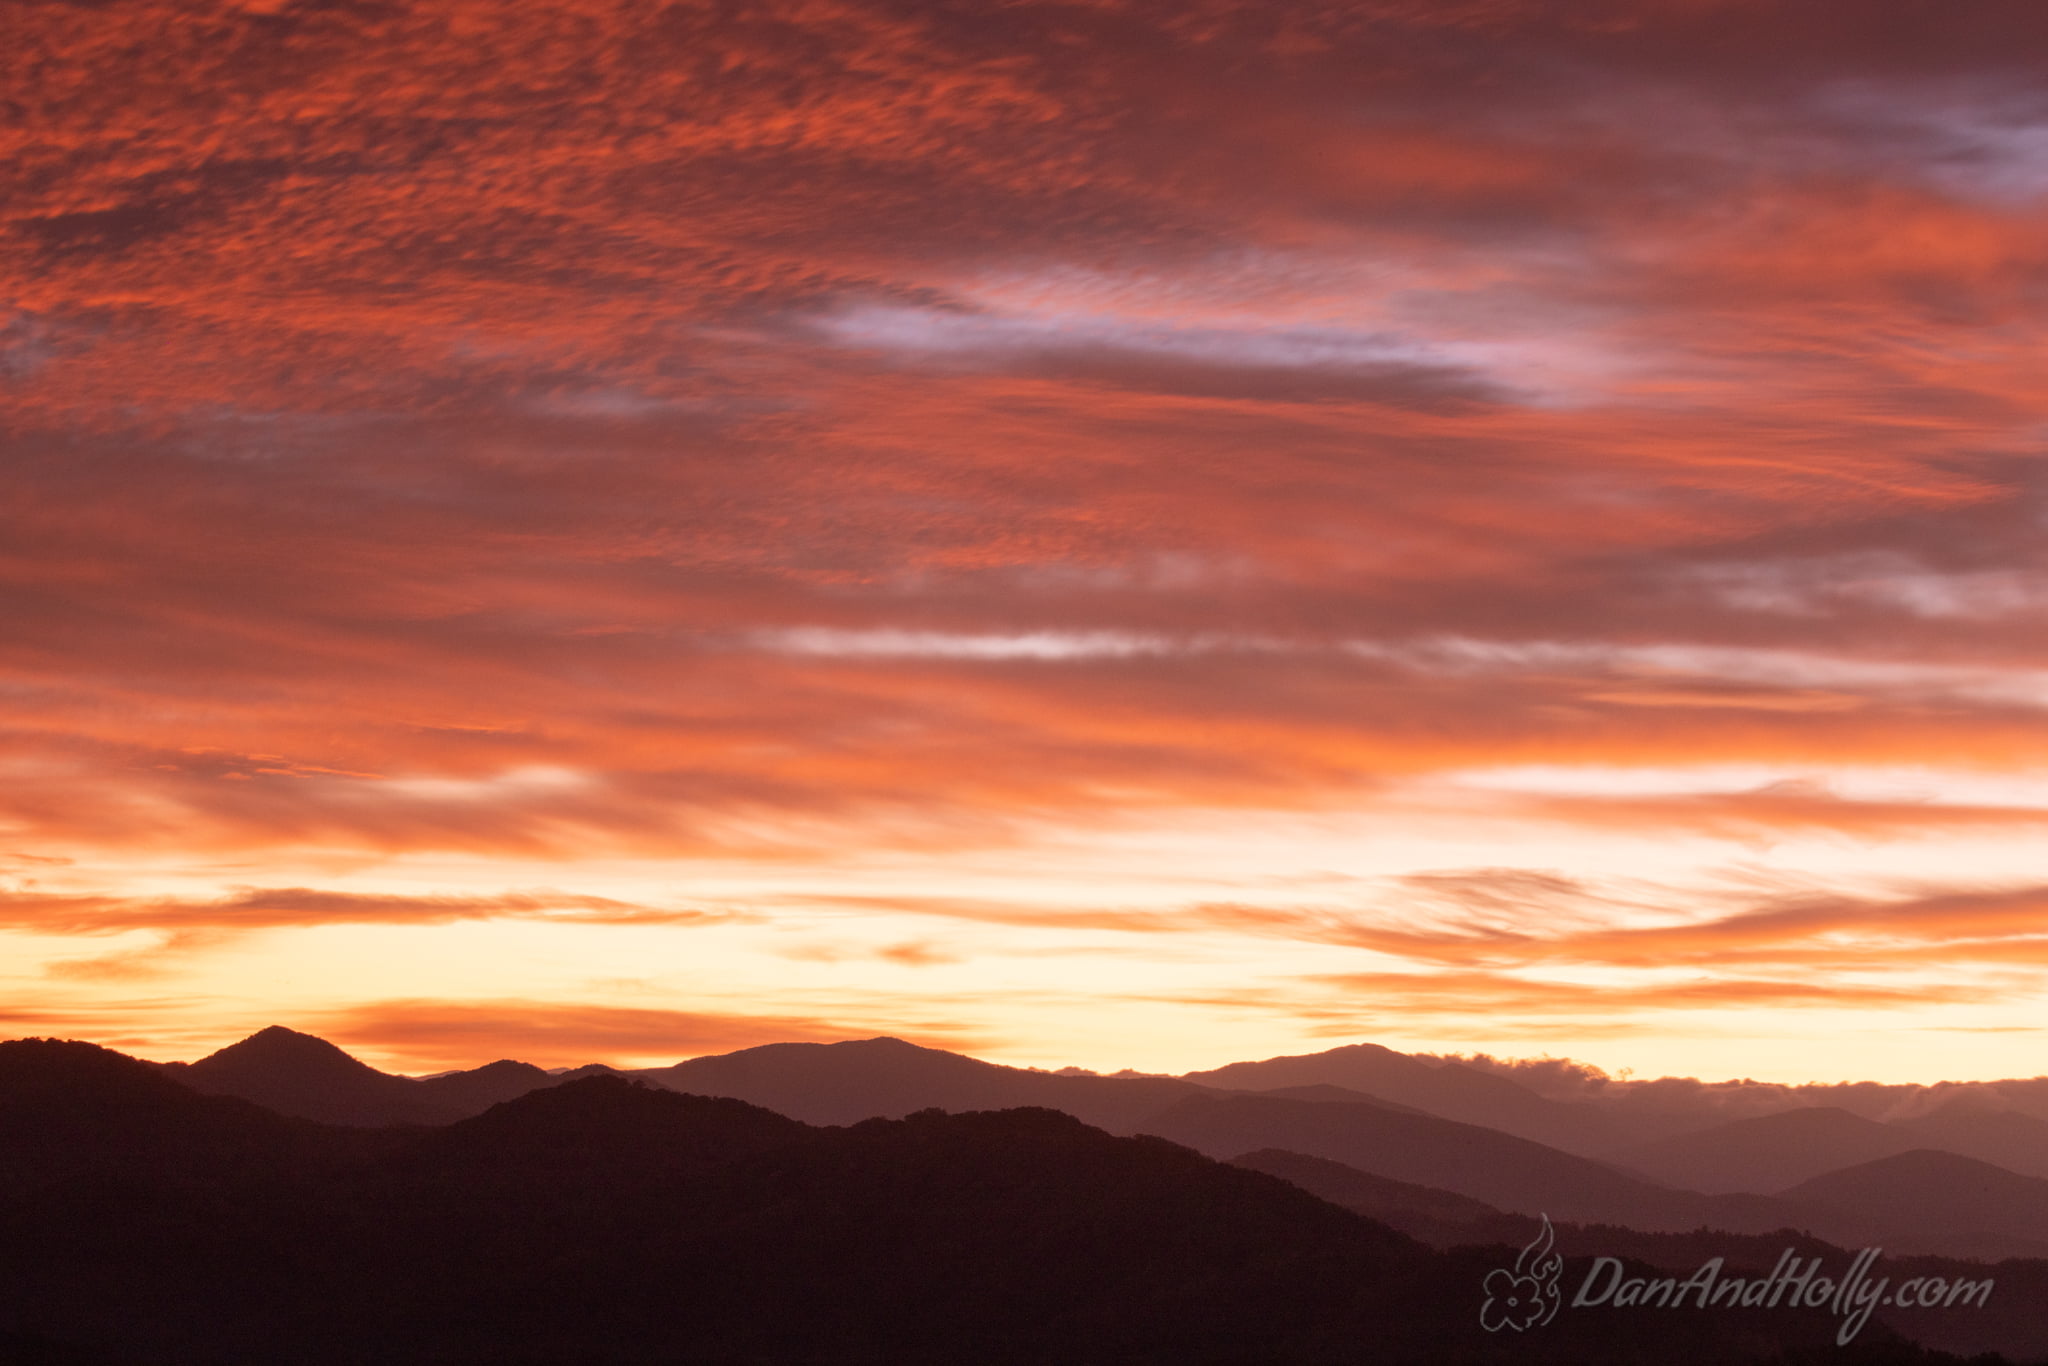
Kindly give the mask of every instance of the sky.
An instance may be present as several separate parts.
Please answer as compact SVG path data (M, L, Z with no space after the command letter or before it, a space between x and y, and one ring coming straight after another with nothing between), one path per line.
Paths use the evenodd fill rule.
M1921 1081L2039 1074L2048 990L2048 380L2048 10L2030 0L1346 0L709 0L705 1L104 0L15 6L0 72L0 1029L187 1059L279 1022L410 1073L490 1061L659 1063L768 1042L891 1035L1020 1065L1180 1071L1367 1040L1410 1051L1570 1057L1639 1075Z

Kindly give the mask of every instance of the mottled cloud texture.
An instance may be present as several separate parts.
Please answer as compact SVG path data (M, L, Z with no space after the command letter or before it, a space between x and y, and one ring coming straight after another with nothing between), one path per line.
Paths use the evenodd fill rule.
M180 1041L298 1009L421 1060L411 1021L469 1062L488 1017L516 1053L521 1000L561 1036L657 1058L763 1032L678 1025L736 1010L811 1038L930 1018L1030 1061L1210 1065L1340 1031L1497 1050L1524 1038L1635 1041L1646 1064L1765 1074L1741 1050L1800 1030L1813 1076L1869 1071L1874 1058L1977 1076L2005 1063L1896 1052L1885 1030L1955 1045L2034 1009L2048 955L2034 846L2048 823L2042 347L2048 324L2048 10L2023 0L1142 2L465 3L111 0L14 6L0 53L0 887L28 1014ZM446 946L443 984L389 981L357 931ZM525 937L546 932L648 986L615 1001Z

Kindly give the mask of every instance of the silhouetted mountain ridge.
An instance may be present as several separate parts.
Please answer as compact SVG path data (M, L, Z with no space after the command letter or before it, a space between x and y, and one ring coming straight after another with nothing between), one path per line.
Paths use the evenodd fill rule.
M449 1106L434 1099L448 1090L429 1090L432 1084L378 1072L326 1040L274 1025L191 1064L165 1064L172 1074L201 1092L239 1096L281 1113L331 1123L370 1125L443 1122L454 1117Z
M1061 1075L1005 1066L885 1037L828 1044L800 1043L771 1044L634 1073L677 1090L745 1099L810 1123L845 1124L876 1117L893 1118L934 1107L951 1111L1038 1106L1055 1109L1120 1133L1163 1106L1204 1089L1177 1079Z
M414 1084L440 1108L465 1115L555 1084L561 1079L532 1064L502 1059L479 1067L415 1080Z
M615 1181L623 1173L658 1174L715 1164L797 1140L809 1127L781 1114L734 1099L683 1094L621 1076L592 1076L532 1092L455 1123L420 1135L391 1163L395 1169L438 1175L454 1172L469 1177L495 1170L528 1181Z
M1778 1192L1817 1175L1922 1146L1914 1135L1836 1107L1806 1107L1740 1120L1616 1151L1614 1160L1661 1183L1709 1193Z
M2036 1178L2048 1179L2048 1122L2022 1111L1986 1109L1964 1103L1942 1107L1927 1115L1893 1121L1891 1126L1913 1137L1916 1146L1953 1152Z
M1920 1143L1914 1127L1881 1124L1836 1107L1806 1107L1743 1120L1622 1150L1618 1166L1328 1082L1304 1082L1259 1093L1218 1091L1183 1079L1060 1074L993 1064L893 1038L763 1046L630 1073L596 1064L552 1074L509 1060L424 1080L381 1074L325 1041L275 1026L192 1065L164 1070L206 1087L257 1099L290 1113L361 1125L455 1122L508 1099L590 1078L631 1078L666 1088L744 1100L809 1123L842 1124L936 1108L950 1112L1044 1106L1121 1133L1158 1132L1221 1159L1254 1149L1276 1149L1341 1163L1374 1178L1447 1192L1521 1216L1547 1210L1554 1218L1657 1231L1707 1226L1737 1232L1808 1226L1847 1243L1877 1237L1881 1227L1852 1206L1775 1197L1765 1192ZM1415 1059L1360 1044L1313 1056L1239 1065L1207 1075L1259 1081L1328 1072L1426 1090L1527 1110L1521 1088L1473 1069ZM1959 1099L1917 1122L2023 1148L2035 1120L1986 1109L1974 1092L1976 1109ZM1992 1234L1936 1222L1917 1231L1918 1246L2026 1253L2039 1245L2009 1231ZM1221 1111L1201 1106L1228 1099Z
M1834 1322L1820 1312L1692 1318L1569 1316L1537 1337L1508 1342L1482 1332L1475 1312L1484 1275L1514 1257L1510 1247L1442 1255L1270 1175L1223 1165L1159 1137L1117 1138L1049 1108L913 1115L820 1129L730 1098L691 1097L603 1076L534 1091L449 1127L371 1131L319 1125L187 1090L141 1064L80 1045L31 1043L0 1049L0 1107L13 1121L0 1197L0 1337L70 1346L121 1366L357 1366L651 1366L655 1362L1035 1366L1319 1366L1594 1362L1642 1354L1681 1366L1751 1361L1763 1347L1824 1347ZM94 1115L62 1153L32 1137L77 1112ZM118 1163L144 1133L167 1160L134 1172ZM94 1173L121 1188L79 1217ZM249 1161L212 1161L222 1136Z
M1234 1095L1185 1101L1152 1118L1147 1128L1221 1159L1260 1149L1279 1149L1338 1162L1371 1175L1458 1194L1510 1212L1652 1229L1682 1229L1704 1224L1740 1232L1797 1223L1797 1212L1765 1197L1735 1196L1712 1198L1665 1188L1600 1163L1488 1128L1368 1105L1307 1102L1268 1096Z
M85 1042L32 1039L0 1043L0 1159L15 1182L34 1172L51 1181L80 1183L79 1198L100 1202L120 1184L176 1170L180 1178L247 1178L277 1163L310 1162L325 1156L361 1154L369 1149L351 1138L236 1097L200 1095L150 1064Z
M1187 1073L1184 1079L1215 1089L1267 1092L1286 1087L1333 1085L1448 1119L1485 1126L1577 1153L1612 1144L1615 1130L1595 1107L1547 1099L1515 1081L1455 1063L1426 1062L1376 1044L1360 1043L1316 1053L1237 1063L1206 1071Z
M511 1060L423 1079L382 1074L318 1038L274 1026L196 1063L160 1065L206 1091L250 1098L280 1112L345 1124L448 1123L540 1087L589 1076L638 1076L672 1089L744 1099L812 1123L848 1123L935 1107L951 1110L1046 1105L1118 1132L1135 1132L1165 1106L1194 1096L1248 1093L1362 1104L1474 1124L1580 1156L1641 1170L1668 1185L1767 1194L1787 1171L1796 1179L1826 1169L1799 1155L1810 1145L1789 1129L1784 1163L1768 1146L1769 1124L1756 1129L1756 1174L1746 1180L1732 1154L1744 1131L1730 1128L1726 1142L1710 1136L1741 1121L1826 1109L1906 1134L1903 1147L1937 1147L2048 1178L2048 1122L2019 1107L2035 1104L2048 1111L2048 1079L1931 1087L1706 1085L1677 1079L1595 1086L1573 1101L1554 1100L1496 1070L1360 1044L1170 1077L1045 1071L1005 1066L885 1037L828 1044L772 1044L655 1068L622 1069L596 1063L549 1072ZM1836 1153L1846 1162L1884 1150L1879 1146ZM1692 1146L1702 1165L1687 1166L1692 1135L1709 1135Z
M1436 1247L1527 1238L1533 1231L1527 1218L1509 1215L1491 1205L1452 1192L1383 1177L1326 1159L1269 1147L1231 1158L1231 1164L1274 1175L1338 1205L1371 1218Z

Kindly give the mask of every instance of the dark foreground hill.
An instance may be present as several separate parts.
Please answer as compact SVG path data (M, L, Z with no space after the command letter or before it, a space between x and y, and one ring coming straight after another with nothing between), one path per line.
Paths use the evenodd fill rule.
M1687 1315L1564 1314L1538 1334L1487 1334L1478 1324L1484 1276L1514 1257L1508 1247L1440 1253L1268 1175L1223 1165L1158 1138L1116 1138L1049 1109L937 1114L819 1129L749 1105L595 1077L538 1091L442 1129L341 1130L190 1092L149 1066L85 1045L24 1041L0 1045L0 1361L146 1366L565 1366L748 1363L1235 1366L1383 1363L1750 1362L1792 1349L1804 1360L1934 1361L1872 1327L1845 1358L1828 1346L1835 1322L1818 1311Z

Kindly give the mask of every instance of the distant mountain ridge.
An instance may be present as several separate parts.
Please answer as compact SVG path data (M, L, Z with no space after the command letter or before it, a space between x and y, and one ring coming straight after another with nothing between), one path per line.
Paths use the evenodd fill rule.
M271 1026L195 1062L155 1064L167 1073L202 1093L240 1097L281 1113L326 1123L367 1126L451 1123L561 1079L529 1064L504 1059L481 1067L422 1079L391 1075L370 1067L328 1041L279 1026Z
M783 1104L846 1117L882 1115L939 1094L997 1093L1005 1083L1038 1088L1035 1094L1102 1098L1068 1103L1130 1115L1147 1103L1107 1097L1183 1097L1191 1091L1273 1093L1333 1099L1371 1101L1492 1128L1585 1156L1606 1159L1628 1149L1737 1121L1802 1109L1830 1108L1909 1130L1939 1146L2004 1165L2042 1163L2027 1173L2047 1177L2048 1077L1934 1085L1703 1083L1681 1078L1558 1083L1554 1074L1493 1063L1402 1054L1377 1044L1350 1044L1315 1053L1236 1063L1179 1077L1011 1067L884 1038L827 1044L771 1044L659 1067L622 1069L595 1063L546 1071L509 1060L421 1079L375 1072L314 1036L274 1026L194 1064L160 1064L171 1069L199 1068L202 1084L236 1095L256 1084L246 1074L263 1071L240 1053L281 1054L284 1048L247 1046L305 1041L323 1046L324 1062L302 1043L296 1066L324 1065L331 1075L322 1095L307 1102L356 1110L344 1123L445 1122L449 1111L586 1075L636 1075L706 1091L772 1093ZM915 1075L900 1060L919 1056L928 1066ZM865 1069L842 1065L866 1046ZM275 1090L272 1103L287 1110L295 1099Z
M1613 1152L1610 1159L1664 1184L1709 1193L1778 1192L1824 1173L1918 1149L1945 1151L2037 1178L2048 1178L2048 1124L2016 1111L1945 1110L1916 1119L1882 1124L1834 1107L1811 1107L1721 1124Z
M1660 1183L1708 1193L1778 1192L1817 1175L1927 1145L1913 1134L1834 1107L1810 1107L1734 1121L1613 1152L1613 1160Z
M1456 1063L1428 1063L1373 1043L1346 1045L1319 1053L1231 1064L1220 1068L1187 1074L1184 1079L1222 1090L1263 1092L1314 1085L1330 1085L1349 1089L1373 1098L1409 1106L1442 1118L1493 1128L1573 1152L1590 1152L1612 1145L1618 1132L1612 1122L1592 1105L1547 1099L1517 1082Z
M1510 1215L1488 1204L1448 1191L1384 1177L1330 1160L1280 1149L1262 1149L1232 1157L1231 1163L1284 1179L1340 1206L1375 1219L1437 1248L1497 1241L1514 1243L1526 1240L1535 1232L1527 1218Z
M1222 1161L1259 1151L1289 1153L1291 1162L1339 1164L1360 1182L1379 1184L1378 1204L1349 1197L1343 1203L1442 1246L1460 1239L1455 1226L1414 1203L1467 1201L1472 1235L1502 1236L1539 1211L1568 1222L1617 1225L1650 1233L1708 1227L1742 1234L1803 1227L1844 1245L1900 1234L1852 1200L1776 1194L1794 1184L1927 1144L1918 1131L1823 1107L1788 1111L1624 1149L1613 1163L1557 1148L1502 1129L1466 1123L1330 1082L1305 1082L1256 1092L1219 1090L1184 1078L1053 1073L1004 1066L892 1039L768 1045L629 1073L596 1064L555 1073L509 1061L421 1080L377 1072L324 1040L274 1026L192 1065L161 1065L160 1072L211 1092L235 1095L302 1118L368 1127L454 1124L502 1101L591 1079L627 1079L682 1093L742 1101L805 1124L842 1126L925 1111L1053 1109L1116 1134L1158 1134ZM2042 1247L2022 1230L2002 1224L1978 1228L1933 1218L1913 1232L1912 1245L1961 1255L2032 1254ZM1334 1049L1329 1070L1417 1098L1430 1093L1432 1067L1379 1048ZM1972 1112L1929 1116L1924 1123L2022 1142L2035 1122L2025 1115ZM1513 1085L1466 1068L1443 1086L1467 1102L1531 1113ZM1260 1083L1318 1071L1318 1055L1195 1075Z
M285 1115L356 1126L447 1125L524 1094L591 1076L631 1076L672 1090L744 1100L810 1124L843 1125L935 1108L952 1111L1043 1106L1117 1133L1159 1132L1223 1159L1263 1147L1320 1156L1387 1179L1442 1189L1516 1213L1546 1209L1557 1218L1616 1221L1647 1229L1690 1227L1701 1220L1730 1229L1758 1229L1794 1218L1776 1193L1828 1172L1921 1147L1950 1151L2030 1176L2048 1172L2048 1124L2017 1110L1989 1108L1999 1094L1987 1089L1925 1088L1944 1104L1930 1113L1887 1124L1836 1106L1797 1107L1631 1143L1605 1142L1632 1125L1600 1118L1591 1104L1550 1101L1518 1082L1469 1066L1418 1059L1366 1044L1171 1077L1061 1073L1005 1066L893 1039L773 1044L627 1072L596 1063L555 1073L510 1060L424 1079L383 1074L317 1037L273 1026L195 1063L158 1066L199 1090L248 1099ZM1819 1219L1834 1237L1852 1238L1860 1227L1839 1211ZM1235 1097L1236 1108L1205 1112L1192 1102ZM1257 1122L1216 1128L1227 1115L1242 1120L1256 1110ZM1456 1163L1467 1150L1491 1153L1487 1161ZM1549 1143L1536 1134L1563 1134L1569 1143Z
M1677 1230L1703 1225L1745 1233L1798 1225L1804 1212L1761 1195L1706 1196L1664 1187L1601 1163L1493 1129L1365 1104L1303 1102L1271 1096L1241 1095L1191 1099L1153 1117L1147 1129L1223 1160L1260 1149L1276 1149L1337 1162L1374 1176L1459 1195L1508 1212L1652 1230Z
M1898 1251L1982 1257L2048 1257L2048 1182L1953 1153L1917 1148L1818 1176L1784 1191L1785 1198L1814 1206L1851 1210L1875 1228L1874 1241Z
M1991 1110L1965 1104L1949 1105L1919 1117L1893 1121L1892 1126L1915 1137L1918 1146L1953 1152L2036 1178L2048 1179L2048 1122L2021 1110Z
M645 1069L632 1074L676 1090L744 1099L813 1124L848 1124L871 1118L897 1118L921 1109L971 1110L1039 1106L1058 1110L1114 1132L1125 1132L1168 1104L1206 1090L1181 1079L1064 1075L1003 1066L886 1037L826 1044L785 1042L689 1060L667 1068Z

